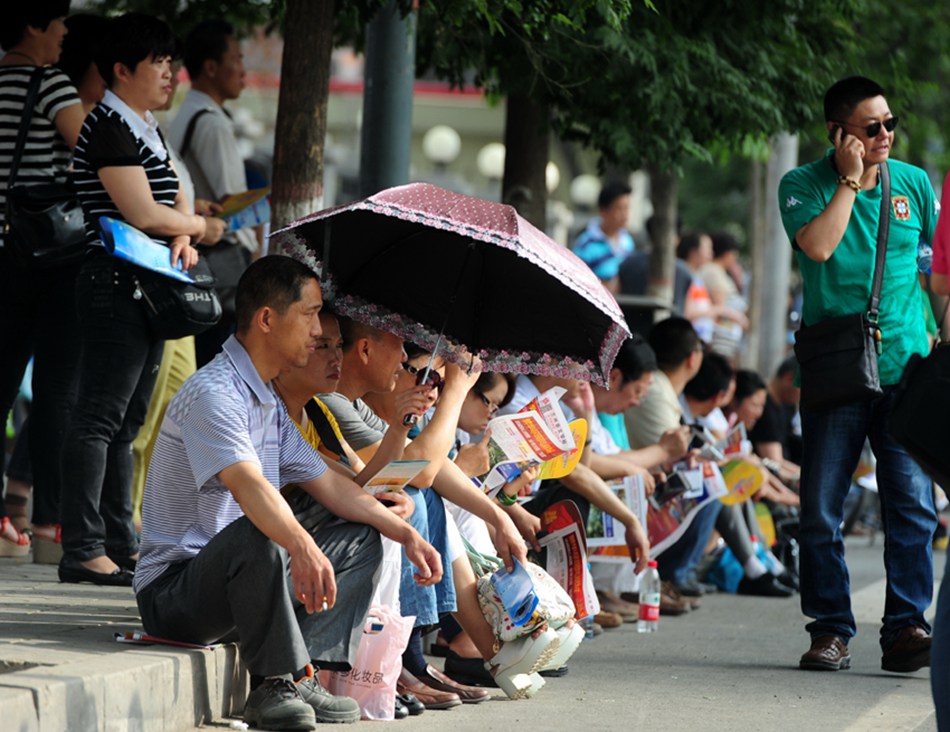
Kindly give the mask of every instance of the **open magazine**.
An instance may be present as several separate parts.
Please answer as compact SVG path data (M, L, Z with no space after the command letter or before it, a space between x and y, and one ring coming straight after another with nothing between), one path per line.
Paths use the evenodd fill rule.
M494 497L504 484L514 479L530 466L542 464L574 451L578 447L572 432L572 424L568 423L558 403L565 391L562 387L554 387L530 402L517 413L495 417L488 425L491 435L488 446L490 470L480 481L483 488L490 497ZM565 467L572 461L564 461Z
M574 602L577 618L589 617L601 612L587 560L587 546L580 512L575 503L569 500L561 500L552 504L545 509L540 518L544 536L538 539L541 546L546 549L546 570L568 593Z
M226 196L219 202L223 210L218 216L224 219L229 231L237 230L251 227L269 222L271 218L271 210L268 196L271 189L264 187Z
M598 554L592 549L602 547L621 546L626 548L625 535L626 531L624 526L596 506L591 503L587 525L587 544L593 554ZM642 476L627 476L623 478L607 481L608 485L622 502L646 525L645 487ZM628 557L630 553L624 553Z

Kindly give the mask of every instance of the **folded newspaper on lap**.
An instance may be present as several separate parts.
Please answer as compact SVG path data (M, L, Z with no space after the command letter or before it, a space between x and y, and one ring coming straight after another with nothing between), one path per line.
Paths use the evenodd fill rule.
M269 222L271 218L271 210L268 197L270 188L257 188L237 194L226 195L220 202L223 210L218 216L224 219L227 224L227 229L232 231L251 227Z
M364 489L372 495L378 495L385 492L392 492L401 490L429 464L429 460L401 460L390 462L366 483Z
M114 256L141 267L186 283L195 283L190 275L171 265L171 251L168 247L154 241L144 233L126 223L107 217L99 217L99 222L102 241L107 251Z
M538 540L546 550L546 570L568 593L573 601L577 618L585 618L601 612L588 565L586 538L582 525L582 517L575 503L569 500L560 500L548 506L541 515L542 531L547 534Z
M481 480L482 487L490 497L494 497L505 483L510 482L530 466L545 463L566 454L568 458L563 462L565 469L572 469L581 455L569 455L577 446L572 431L572 423L568 423L558 403L565 390L560 387L554 387L530 402L520 412L494 418L488 425L491 435L488 446L491 469ZM586 435L586 421L583 428Z
M646 502L647 516L646 526L651 548L651 557L656 557L680 538L694 518L697 512L708 503L728 494L728 490L719 467L715 463L705 462L699 468L691 469L684 463L675 468L680 472L688 486L687 490L660 504L655 494Z

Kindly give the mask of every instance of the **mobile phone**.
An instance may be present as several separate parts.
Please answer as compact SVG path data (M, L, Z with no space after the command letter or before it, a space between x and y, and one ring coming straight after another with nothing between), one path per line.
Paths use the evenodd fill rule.
M834 125L829 132L829 140L834 146L836 143L836 137L838 132L842 130L842 127L839 125ZM841 136L841 140L843 141L847 133L843 132Z

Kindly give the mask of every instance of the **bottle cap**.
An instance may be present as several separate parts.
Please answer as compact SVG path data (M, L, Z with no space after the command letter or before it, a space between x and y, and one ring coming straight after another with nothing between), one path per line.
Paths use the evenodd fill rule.
M649 560L648 565L651 568L656 568L658 565L657 560Z

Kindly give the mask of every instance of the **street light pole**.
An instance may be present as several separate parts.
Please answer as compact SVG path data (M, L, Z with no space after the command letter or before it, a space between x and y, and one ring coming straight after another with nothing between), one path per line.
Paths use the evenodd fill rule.
M360 163L360 196L366 197L386 188L407 183L409 178L413 94L415 73L416 12L412 12L401 18L397 2L390 0L367 25Z

